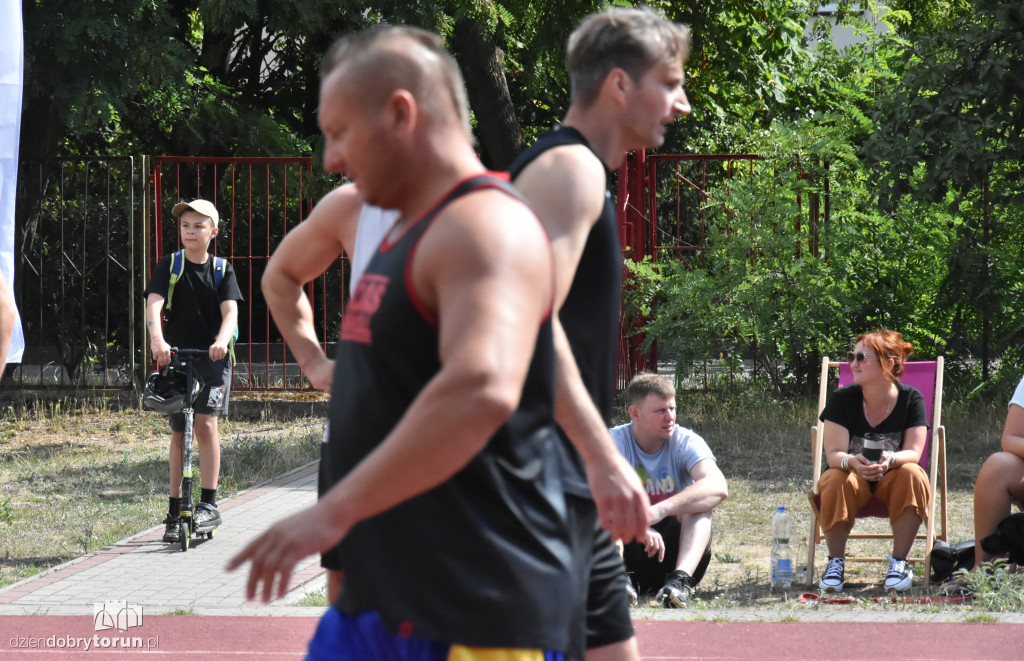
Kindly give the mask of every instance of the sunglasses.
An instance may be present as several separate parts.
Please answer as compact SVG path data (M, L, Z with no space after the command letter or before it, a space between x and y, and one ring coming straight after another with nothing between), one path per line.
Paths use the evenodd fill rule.
M851 352L847 354L847 362L851 364L861 362L865 362L869 360L874 359L874 356L865 353L862 351L857 353Z

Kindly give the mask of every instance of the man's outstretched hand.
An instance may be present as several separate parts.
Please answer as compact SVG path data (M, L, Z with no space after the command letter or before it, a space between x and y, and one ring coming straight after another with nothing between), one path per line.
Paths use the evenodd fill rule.
M318 503L294 516L277 523L250 543L227 563L226 569L231 572L247 561L252 561L246 591L247 600L255 599L262 583L261 600L266 603L285 595L295 566L303 557L330 549L342 539L347 532L334 526Z

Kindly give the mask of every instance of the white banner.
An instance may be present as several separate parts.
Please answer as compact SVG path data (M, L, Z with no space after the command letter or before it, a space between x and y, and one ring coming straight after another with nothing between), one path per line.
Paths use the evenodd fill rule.
M0 266L7 285L13 289L13 269L15 230L15 207L23 84L23 28L21 0L0 0L0 188ZM20 315L15 320L7 362L21 362L25 344Z

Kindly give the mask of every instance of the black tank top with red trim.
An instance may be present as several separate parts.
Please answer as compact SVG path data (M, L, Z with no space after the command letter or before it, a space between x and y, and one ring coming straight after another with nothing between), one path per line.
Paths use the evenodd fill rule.
M563 489L556 457L558 442L553 421L554 391L554 354L550 318L541 325L518 409L467 466L443 484L355 526L337 548L345 579L336 607L351 615L374 609L390 631L464 645L492 647L565 649L575 602ZM324 446L322 459L339 480L382 442L421 390L440 370L437 323L424 310L411 288L410 271L417 244L453 199L484 189L498 189L519 198L509 183L490 176L479 176L463 182L392 243L386 241L370 261L352 299L343 324L330 407L330 441Z
M588 236L570 289L559 313L559 318L571 347L584 384L607 425L611 421L614 403L618 356L623 260L616 213L609 193L606 189L604 207ZM547 150L568 145L582 145L593 151L586 139L577 129L559 126L543 136L514 161L509 171L513 181L535 159ZM559 428L563 442L561 455L567 492L578 496L591 497L582 458Z

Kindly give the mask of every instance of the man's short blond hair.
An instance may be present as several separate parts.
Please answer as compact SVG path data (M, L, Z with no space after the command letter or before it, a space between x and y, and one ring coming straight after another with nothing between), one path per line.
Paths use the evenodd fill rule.
M651 394L667 399L674 399L676 394L673 384L666 378L654 373L641 373L631 380L626 389L626 396L627 406L634 406L638 405Z
M471 140L468 105L464 81L455 58L447 51L438 35L416 27L392 25L378 25L343 37L336 41L323 59L321 70L321 83L344 64L358 88L367 114L376 113L397 89L407 90L416 100L418 107L439 123L455 118Z
M652 9L645 8L613 8L587 16L569 38L567 50L567 66L570 76L571 102L586 107L597 99L601 86L608 73L617 68L626 72L632 80L639 81L652 67L661 62L685 62L690 50L690 32L687 26L669 21Z

